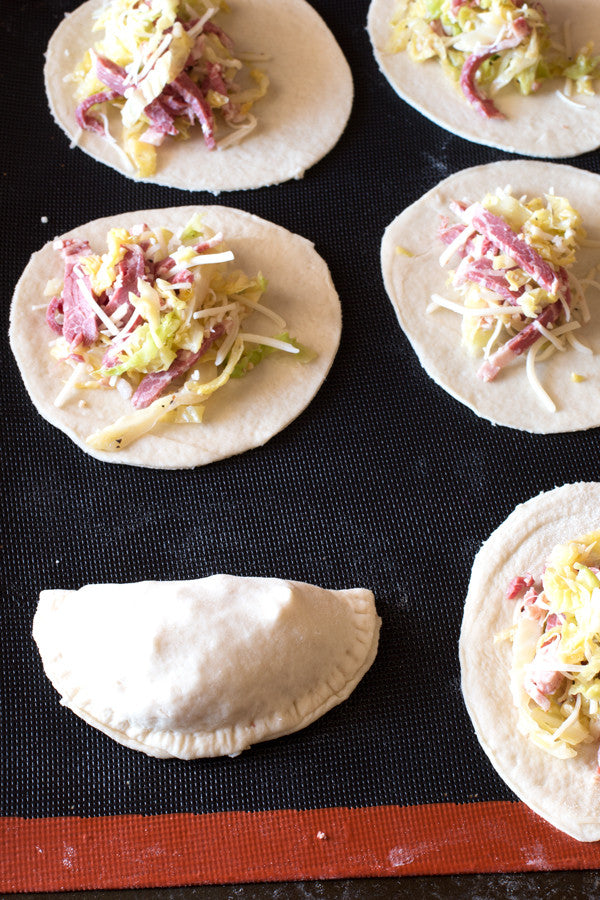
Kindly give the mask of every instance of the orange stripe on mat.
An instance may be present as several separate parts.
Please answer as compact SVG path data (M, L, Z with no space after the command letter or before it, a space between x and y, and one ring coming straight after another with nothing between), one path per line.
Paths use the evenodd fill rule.
M42 819L0 818L0 889L7 891L38 891L172 886L186 884L462 873L591 868L600 868L600 844L582 844L553 829L520 803L496 802L467 804L438 804L408 807L339 808L303 811L231 812L210 814L128 815L82 819L74 817Z

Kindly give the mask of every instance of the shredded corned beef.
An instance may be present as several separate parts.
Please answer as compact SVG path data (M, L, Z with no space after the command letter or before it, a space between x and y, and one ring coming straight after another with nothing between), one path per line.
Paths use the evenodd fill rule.
M73 350L79 345L90 346L98 338L98 320L95 312L90 305L85 292L91 293L91 286L90 279L79 266L79 261L83 258L90 255L92 251L87 241L83 241L67 239L62 242L61 250L65 263L64 283L62 295L63 319L62 334Z
M541 337L541 333L537 325L547 328L557 320L564 308L563 303L560 299L545 307L536 319L503 345L483 363L477 373L478 377L487 382L493 380L500 371L504 367L517 357L526 351ZM559 271L565 296L564 302L570 307L572 301L572 297L568 281L568 274L562 267Z
M166 278L169 272L176 264L175 260L170 256L156 262L154 268L154 278Z
M211 237L196 245L194 249L195 249L196 253L202 253L210 249L213 249L219 245L223 240L223 232L219 232Z
M485 118L504 118L503 114L499 111L491 99L483 97L478 90L475 81L476 73L483 62L495 54L517 47L531 32L531 27L523 16L512 22L513 33L504 39L485 47L480 48L467 57L462 67L460 78L460 85L464 95L471 105Z
M225 48L232 52L234 49L234 44L231 38L217 25L210 21L207 21L203 27L203 31L206 33L211 33L217 36Z
M471 205L467 211L467 216L472 225L501 251L511 257L515 262L519 266L550 294L557 295L561 287L560 280L549 262L543 259L537 251L516 234L502 218L488 211L479 202Z
M105 84L108 89L122 96L128 86L127 79L127 73L125 69L112 61L100 55L96 55L95 62L95 69L98 80Z
M516 599L522 596L527 591L534 586L535 581L531 574L527 573L527 574L513 578L507 590L506 597L509 600Z
M120 321L127 320L135 310L129 299L129 292L139 295L138 279L146 280L144 252L139 245L133 244L127 248L123 258L117 265L118 274L111 291L105 309L106 315L111 316L125 303L126 311Z
M63 314L63 301L62 296L54 296L48 305L46 313L46 321L49 327L56 333L62 335L63 331L63 324L57 320L57 314Z
M150 126L144 133L141 138L142 141L158 145L163 142L165 135L178 135L178 130L174 123L174 117L160 98L157 98L146 106L144 112L150 122Z
M186 73L182 72L171 84L171 87L188 105L190 113L199 121L204 137L208 150L215 148L216 144L214 136L214 120L211 108L198 87Z
M508 269L494 269L493 259L489 257L484 256L475 260L468 257L464 258L455 273L453 280L454 285L460 285L470 281L476 283L497 294L511 305L516 305L525 288L523 287L513 290L507 278Z
M468 227L460 223L449 226L448 221L446 217L441 216L438 231L438 237L444 244L449 245ZM466 242L459 247L456 251L461 257L463 257L475 251L475 245L472 238L468 238ZM483 255L488 254L493 248L495 253L498 252L487 238L484 238L479 252Z
M559 671L549 670L539 672L524 678L523 687L526 692L534 701L539 706L546 711L550 709L551 704L550 697L565 685L566 679L565 675Z
M227 86L223 78L223 66L219 63L207 62L205 68L206 74L202 86L202 92L206 94L207 90L213 90L227 96Z
M93 95L80 102L76 108L75 114L78 125L83 129L105 135L105 127L102 121L88 112L91 107L117 98L119 94L113 91L104 91Z
M175 360L167 370L163 371L150 373L145 375L131 399L133 406L138 409L146 408L159 397L168 385L191 368L219 337L225 333L225 324L221 322L215 325L204 339L198 351L194 351L182 349L177 352Z
M547 630L554 628L563 624L565 620L565 616L561 613L551 613L547 616L546 625Z
M161 94L159 99L164 110L174 117L185 115L188 111L188 104L172 89L171 85L167 85ZM192 117L188 116L188 120L192 121Z
M176 136L179 131L174 121L176 117L186 115L191 124L196 119L200 123L207 147L212 150L215 146L213 113L205 95L210 89L228 97L228 87L223 75L223 67L219 63L207 61L204 68L206 73L200 89L185 71L164 88L160 95L145 107L144 112L150 125L139 140L157 146L162 143L166 135ZM90 107L124 96L126 89L136 86L128 78L127 72L123 67L100 55L95 55L95 71L97 77L108 89L87 98L76 107L76 119L81 128L105 135L105 128L101 120L88 112ZM233 42L221 28L209 21L204 24L203 32L215 34L228 50L233 51ZM203 37L201 32L197 39L188 61L190 68L201 57L203 50ZM225 118L230 121L239 115L239 106L228 102L221 110ZM182 24L188 29L199 20Z
M450 9L452 14L456 17L461 8L466 5L473 7L477 4L477 0L451 0L451 4Z
M178 284L184 284L193 285L195 280L193 273L186 269L181 271L173 273L171 275L167 280L174 282Z
M533 618L541 618L545 617L545 610L537 604L539 595L534 586L528 589L523 598L523 607L528 609Z

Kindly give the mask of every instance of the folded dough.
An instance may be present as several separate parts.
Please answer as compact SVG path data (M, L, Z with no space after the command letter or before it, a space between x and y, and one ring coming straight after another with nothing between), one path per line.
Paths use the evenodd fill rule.
M87 585L78 590L43 590L33 622L33 635L39 649L46 674L62 696L62 703L90 724L122 744L157 757L194 758L238 753L255 743L287 734L306 726L348 696L371 665L376 654L380 624L371 591L360 589L331 591L303 583L264 578L247 578L221 574L192 581L156 582L116 585Z

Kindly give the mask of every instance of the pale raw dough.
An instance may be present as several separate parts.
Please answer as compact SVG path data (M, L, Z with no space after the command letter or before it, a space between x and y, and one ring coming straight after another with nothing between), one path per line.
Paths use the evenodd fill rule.
M144 181L190 190L205 190L215 193L225 190L256 188L302 177L306 169L315 164L333 148L344 130L352 107L353 85L350 69L335 39L317 12L304 0L234 0L230 4L231 13L221 15L218 20L233 39L238 51L259 51L269 55L269 62L257 64L269 77L271 82L268 94L252 109L258 120L257 129L238 145L210 152L206 149L200 127L194 127L189 141L167 139L158 151L157 173ZM57 123L78 146L94 158L109 165L128 177L136 178L134 166L98 134L80 130L75 120L74 83L65 80L90 46L102 38L102 32L91 33L92 12L103 4L103 0L89 0L65 18L50 40L46 55L45 82L50 108ZM114 110L109 117L113 138L120 135L120 117Z
M90 724L126 746L160 757L192 758L236 754L256 743L300 730L349 696L376 656L380 624L372 592L362 589L331 591L303 583L273 579L218 575L193 581L158 582L118 585L88 585L77 591L43 590L33 622L33 633L47 675L62 697L62 703Z
M595 352L593 356L572 350L555 354L546 361L536 364L537 377L558 408L554 414L542 406L529 384L523 359L501 371L494 381L485 383L475 375L483 359L471 356L461 345L461 316L442 308L429 315L425 312L433 292L457 300L447 281L449 266L442 268L438 259L445 247L437 237L440 215L456 221L447 204L452 200L477 201L496 189L511 186L516 195L541 196L554 188L555 194L567 197L582 216L588 239L600 242L600 176L572 167L550 163L520 160L494 163L465 170L447 178L399 215L385 231L381 249L383 280L401 326L430 377L454 397L478 414L494 423L536 433L566 432L586 429L600 425L600 295L597 289L588 288L585 295L593 318L575 335ZM576 265L570 270L578 277L586 276L600 261L599 248L582 247L578 252ZM572 382L571 372L582 375L586 381ZM412 257L397 252L397 246L405 249Z
M483 119L469 104L460 90L445 75L438 61L414 62L406 51L393 54L386 52L389 39L389 26L395 7L395 0L372 0L368 16L368 28L376 59L382 72L400 97L432 121L451 132L473 142L529 156L550 158L571 157L596 149L600 144L600 96L573 95L578 107L562 99L555 93L565 85L559 79L545 83L536 94L524 96L509 86L494 98L497 106L506 118ZM579 48L592 39L596 53L600 52L600 17L598 13L598 0L577 0L576 11L571 0L542 0L551 21L561 28L567 19L570 23L574 47Z
M115 389L87 391L83 408L77 396L59 409L53 403L65 379L66 367L50 356L48 343L54 337L46 323L44 309L32 310L33 306L44 303L43 290L49 278L62 278L63 264L60 253L53 250L52 241L32 256L15 290L11 311L10 341L27 389L40 414L71 437L83 450L105 461L161 468L181 468L202 465L262 445L303 411L324 381L338 347L341 330L341 306L326 265L309 241L276 225L242 211L220 206L175 208L134 212L90 222L64 235L87 238L95 252L105 252L107 230L118 225L126 227L142 222L175 230L184 226L195 212L201 212L205 223L216 231L222 230L235 256L234 264L251 276L261 271L269 283L264 303L284 317L291 335L318 354L315 359L302 365L283 353L271 355L243 378L232 380L208 400L202 425L161 425L119 452L94 451L84 442L87 436L133 410ZM247 320L248 329L266 327L264 318L256 314Z
M511 626L515 601L506 599L507 588L513 577L527 573L539 577L554 546L585 535L599 527L600 483L578 483L564 486L542 494L517 507L483 545L475 559L465 606L460 641L460 658L464 699L480 742L497 772L521 800L557 828L581 841L600 840L600 783L595 778L598 750L597 742L581 745L576 757L566 760L557 759L541 750L517 730L518 713L510 692L511 641L494 642L494 637Z

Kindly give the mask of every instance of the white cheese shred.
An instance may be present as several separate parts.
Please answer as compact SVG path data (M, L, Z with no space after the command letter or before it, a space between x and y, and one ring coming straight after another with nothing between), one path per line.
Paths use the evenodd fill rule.
M447 264L457 250L466 243L468 239L476 233L476 229L472 227L466 227L454 240L439 257L439 263L443 268Z
M573 100L560 90L556 90L556 95L564 102L575 108L586 110L587 108L585 104L579 103Z
M273 338L263 336L249 333L241 333L240 331L239 338L246 342L250 343L261 344L290 353L295 354L299 353L299 348L295 347L290 343Z
M481 307L467 307L441 296L437 294L431 294L431 302L427 307L426 312L430 313L439 307L443 307L457 313L462 316L471 317L483 317L494 316L499 317L514 316L525 312L520 306L513 306L507 307L500 305Z
M548 411L552 413L556 412L556 406L552 399L542 386L537 377L535 370L535 360L542 341L540 339L531 347L527 354L526 361L526 371L529 382L534 392L542 404Z
M75 394L75 386L79 380L85 376L87 369L86 363L82 362L75 366L71 374L54 401L54 407L61 408L69 398Z

